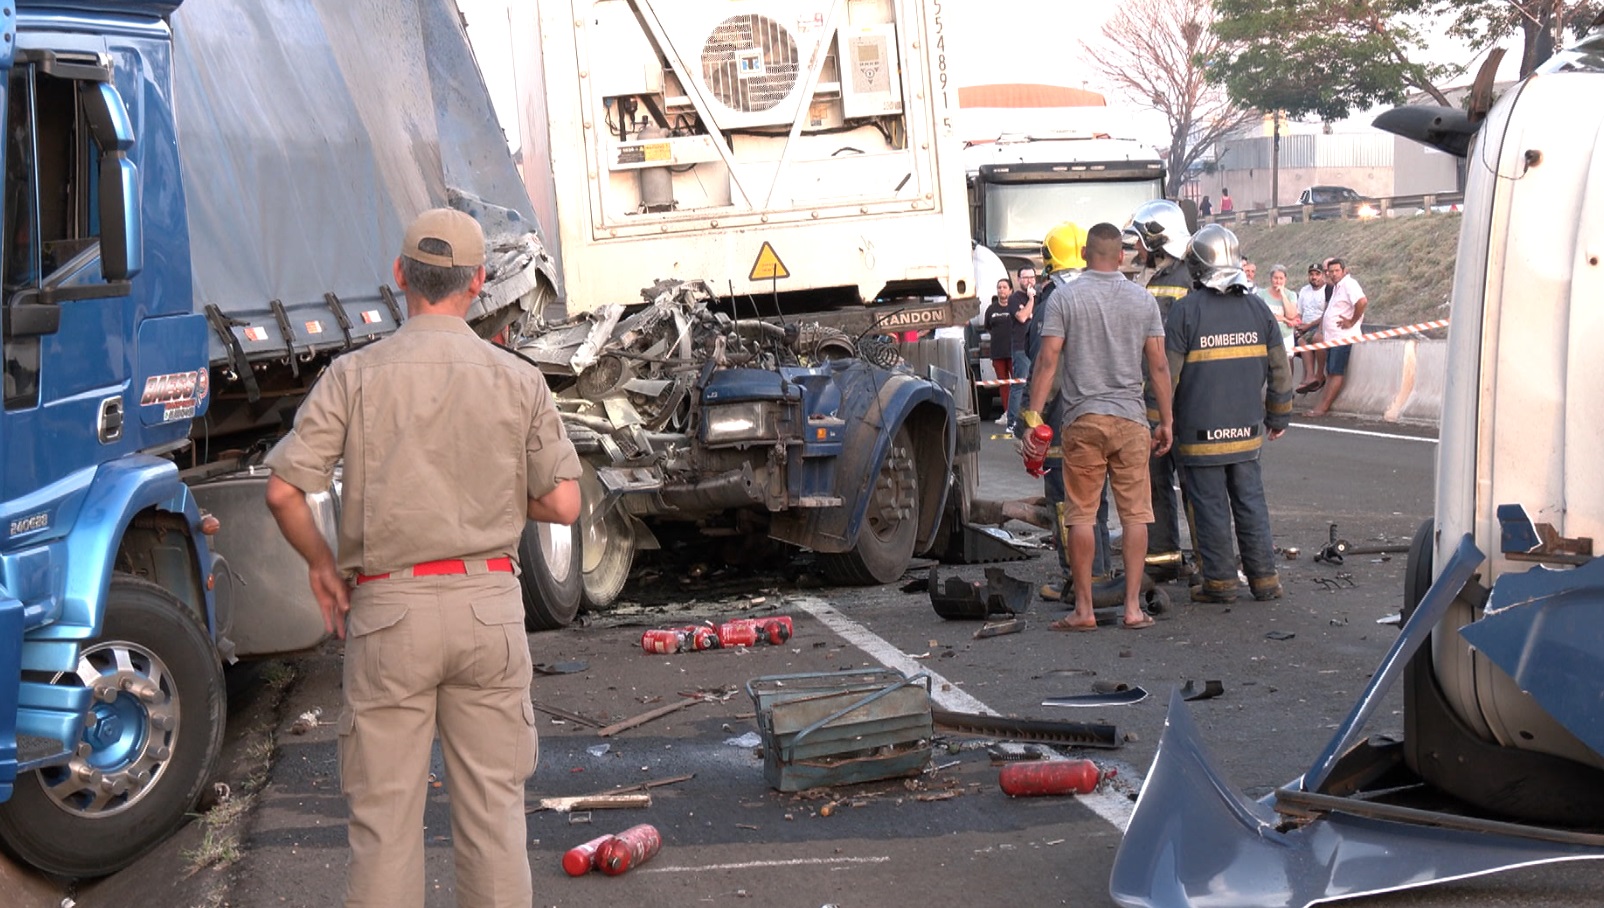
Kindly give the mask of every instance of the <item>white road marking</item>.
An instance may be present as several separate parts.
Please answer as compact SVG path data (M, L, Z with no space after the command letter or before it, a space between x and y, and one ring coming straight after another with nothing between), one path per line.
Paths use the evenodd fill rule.
M885 666L909 676L924 673L931 677L932 700L944 710L995 715L999 714L937 673L846 616L824 601L815 597L807 596L788 599L789 603L807 612L831 630ZM1099 791L1089 795L1076 795L1074 799L1123 832L1129 823L1134 805L1123 793L1115 791ZM1121 773L1132 776L1129 781L1139 789L1143 780L1133 773Z
M1396 440L1417 441L1438 444L1437 438L1387 433L1347 428L1328 425L1294 422L1291 427L1338 433Z
M639 872L648 873L695 872L727 870L739 870L780 867L842 864L874 864L887 863L892 859L888 856L844 856L831 858L805 858L757 861L690 866L686 865L675 865L644 868Z

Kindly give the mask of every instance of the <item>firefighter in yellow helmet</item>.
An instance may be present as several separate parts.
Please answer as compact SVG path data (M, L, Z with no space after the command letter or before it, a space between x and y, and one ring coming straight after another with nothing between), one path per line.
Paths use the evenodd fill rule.
M1049 300L1055 290L1065 285L1086 268L1084 253L1086 230L1074 222L1065 221L1052 228L1044 237L1041 250L1045 283L1038 296L1028 335L1028 353L1033 360L1040 347L1041 329ZM1058 520L1055 534L1063 576L1060 582L1044 584L1039 591L1044 599L1068 599L1070 569L1062 516L1065 494L1062 459L1056 436L1045 463L1044 493ZM1106 495L1097 513L1095 528L1095 550L1092 572L1095 581L1100 583L1111 577L1107 501ZM1054 393L1041 415L1043 423L1056 428L1062 423L1055 380ZM1021 437L1030 428L1020 419L1015 434Z
M1072 221L1066 221L1057 225L1050 230L1043 239L1041 251L1044 273L1049 274L1072 271L1077 273L1086 267L1083 255L1086 238L1085 230Z

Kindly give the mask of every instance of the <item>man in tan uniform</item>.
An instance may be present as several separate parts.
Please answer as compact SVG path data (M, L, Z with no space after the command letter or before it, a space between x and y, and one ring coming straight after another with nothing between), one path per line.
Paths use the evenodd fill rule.
M292 431L269 454L268 504L288 542L308 561L311 585L331 633L348 638L344 664L345 706L338 721L341 783L349 802L351 860L344 905L395 908L425 903L423 818L431 744L438 730L448 778L459 907L530 908L532 897L523 789L537 762L538 745L530 694L532 671L515 560L525 518L571 525L579 514L579 463L539 371L474 335L464 318L484 282L485 243L478 223L461 212L437 208L418 217L408 229L394 275L407 300L409 319L392 337L335 359L304 401ZM328 488L336 463L345 463L337 559L315 527L305 495Z

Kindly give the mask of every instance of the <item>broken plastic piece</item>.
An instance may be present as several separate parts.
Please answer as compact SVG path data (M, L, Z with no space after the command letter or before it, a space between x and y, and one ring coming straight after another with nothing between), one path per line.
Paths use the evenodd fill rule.
M932 605L938 615L949 620L984 619L993 614L1012 616L1026 611L1034 593L1033 583L1008 576L1001 568L986 568L986 581L967 581L957 577L948 577L944 584L938 583L938 568L930 567L928 583Z
M1078 707L1134 704L1147 698L1148 694L1142 687L1119 684L1117 689L1101 691L1090 694L1062 696L1045 698L1042 702L1042 706L1067 707Z
M1182 699L1186 701L1192 701L1210 699L1224 695L1223 683L1219 680L1206 680L1202 689L1198 691L1193 680L1188 680L1179 692Z

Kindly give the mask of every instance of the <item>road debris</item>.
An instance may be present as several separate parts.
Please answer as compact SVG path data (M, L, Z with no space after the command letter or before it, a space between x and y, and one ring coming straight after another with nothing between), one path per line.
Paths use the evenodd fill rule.
M1024 630L1026 623L1019 619L1009 619L1004 621L994 622L988 622L974 632L973 639L980 639L1018 633Z
M607 809L620 809L647 808L653 805L650 793L625 793L623 794L599 794L563 797L549 797L539 799L532 808L525 811L552 810L557 812L584 811Z
M1135 704L1147 698L1148 692L1140 686L1131 686L1121 682L1096 682L1094 686L1094 692L1090 694L1059 696L1044 698L1041 705L1055 707L1094 707ZM1098 685L1104 685L1105 689L1098 689Z
M687 699L665 705L599 729L597 733L599 737L609 737L621 732L647 723L703 702L728 700L735 690L730 688L712 692L703 691L687 694L681 693Z
M323 712L322 707L316 707L304 712L298 716L289 729L292 734L303 735L315 728L319 727L322 723L320 718Z
M907 676L887 668L856 671L769 676L748 681L746 689L752 699L763 744L765 778L777 791L792 792L810 788L917 775L931 759L933 734L928 675Z
M762 737L756 732L748 732L737 737L728 738L723 742L729 746L745 748L754 748L762 745Z
M984 619L993 614L1015 616L1027 610L1034 594L1034 584L1010 576L1001 568L989 567L985 569L985 581L968 581L958 577L948 577L944 584L938 582L938 568L932 565L928 574L928 586L931 604L938 615L949 620Z
M945 733L1049 744L1096 748L1116 748L1120 746L1119 733L1116 725L1055 720L1022 719L942 710L933 710L932 716L935 727Z
M1191 701L1211 699L1224 695L1224 688L1221 680L1206 680L1202 689L1197 689L1194 681L1188 680L1180 691L1183 700Z
M602 728L604 723L581 714L535 700L530 700L533 708L556 718L593 728Z

